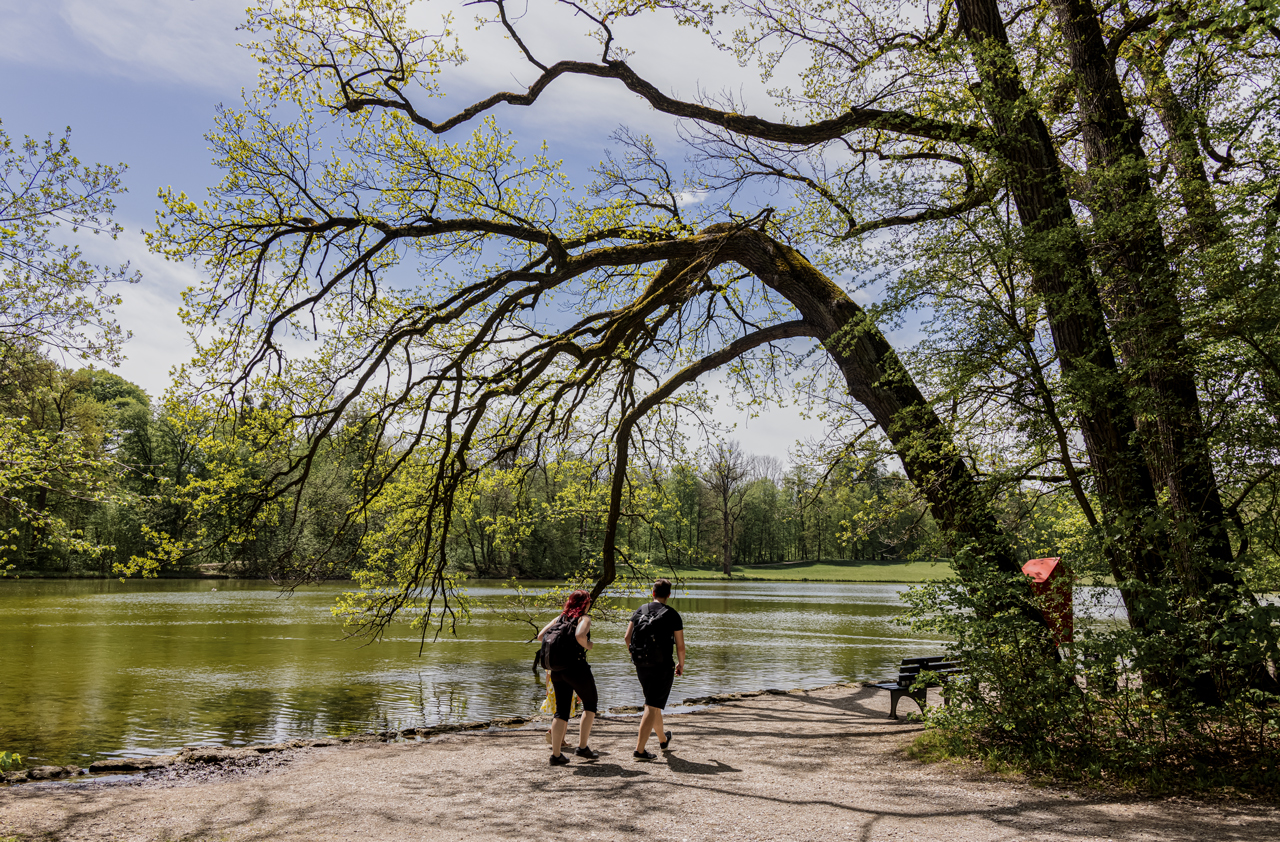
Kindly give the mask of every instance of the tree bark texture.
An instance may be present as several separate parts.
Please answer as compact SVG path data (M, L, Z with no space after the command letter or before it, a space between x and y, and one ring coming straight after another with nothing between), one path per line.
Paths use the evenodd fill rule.
M1125 369L1133 384L1138 416L1155 418L1149 450L1154 473L1165 481L1172 516L1184 527L1176 544L1181 577L1193 595L1204 595L1213 584L1231 584L1231 551L1226 516L1213 471L1194 374L1187 347L1182 310L1151 184L1149 162L1141 143L1142 125L1129 112L1091 0L1052 0L1076 81L1082 136L1095 205L1095 239L1105 252L1118 340L1125 356ZM1204 557L1204 564L1190 559L1191 554Z
M1214 475L1174 276L1157 213L1140 124L1129 112L1094 10L1088 0L1053 0L1074 77L1094 215L1092 255L1068 201L1062 167L1044 122L1028 98L995 0L958 0L961 27L969 39L982 83L983 100L1000 137L1012 193L1029 240L1028 260L1045 302L1068 393L1076 404L1104 518L1122 549L1111 558L1131 563L1130 570L1115 570L1133 626L1149 636L1170 633L1164 608L1153 609L1148 586L1175 584L1191 600L1208 597L1211 615L1222 616L1252 597L1234 578L1227 519ZM1216 702L1218 693L1202 672L1192 682L1202 701ZM1110 348L1113 337L1126 358L1120 368ZM1159 489L1167 491L1169 519L1163 517ZM1101 288L1089 265L1099 265L1106 285ZM1125 586L1128 572L1142 587Z
M1158 511L1157 491L1138 440L1134 414L1111 344L1100 289L1091 267L1090 255L1070 205L1065 178L1053 140L1022 83L1000 11L994 0L957 0L961 27L970 43L981 81L980 95L1000 139L999 150L1027 242L1026 255L1035 286L1043 298L1065 386L1083 435L1104 521L1115 550L1109 554L1114 576L1126 592L1126 604L1134 604L1136 594L1124 584L1132 580L1148 586L1160 581L1169 549L1166 535L1150 541L1145 525ZM1130 622L1140 627L1143 622L1140 611L1130 611Z

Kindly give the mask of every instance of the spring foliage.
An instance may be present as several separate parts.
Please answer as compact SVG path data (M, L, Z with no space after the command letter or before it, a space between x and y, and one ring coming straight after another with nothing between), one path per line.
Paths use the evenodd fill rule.
M294 0L257 5L247 25L264 70L241 107L221 111L210 141L225 178L205 201L171 192L150 243L161 254L203 265L208 281L187 295L187 319L205 337L185 393L214 407L220 424L254 423L245 402L273 407L254 451L265 467L250 514L299 505L334 441L357 468L359 494L333 534L380 537L363 596L347 609L370 629L450 597L449 566L460 523L476 501L516 495L543 465L585 465L604 516L594 590L599 596L641 557L625 537L629 523L654 519L653 481L691 449L684 435L707 416L706 376L718 371L750 408L802 392L833 424L824 467L896 459L948 547L963 591L939 598L996 653L1016 647L1064 698L1073 684L1019 569L1023 545L1059 540L1080 573L1114 583L1125 605L1129 637L1117 637L1143 694L1178 711L1273 703L1277 616L1251 589L1266 579L1274 492L1277 331L1266 314L1275 289L1277 160L1274 149L1276 10L1272 4L1110 5L1064 0L1015 7L992 0L945 0L904 11L899 3L741 0L721 9L699 4L539 4L529 14L570 14L591 30L591 60L548 55L501 0L478 4L480 23L503 31L530 84L452 109L448 71L468 61L450 15L433 25L414 4L384 0ZM504 122L512 108L546 108L545 92L571 78L594 80L593 95L635 97L681 125L687 165L674 165L650 136L622 129L588 185L574 186L548 147L521 151ZM661 16L735 56L775 86L769 116L731 95L680 100L636 69L629 24ZM1017 687L973 665L1007 701L1001 726L1027 738L1034 721L1017 719ZM921 318L925 339L900 353L877 325ZM732 539L742 499L721 494L721 533ZM489 511L491 536L520 534L521 522ZM870 307L855 302L846 277L864 285Z

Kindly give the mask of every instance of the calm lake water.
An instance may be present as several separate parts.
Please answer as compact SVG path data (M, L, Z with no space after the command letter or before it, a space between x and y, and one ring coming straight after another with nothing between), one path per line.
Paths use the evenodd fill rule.
M263 582L165 580L144 582L0 580L0 750L17 751L31 763L86 764L100 758L167 753L187 744L232 745L535 713L546 691L529 669L537 645L529 642L530 630L504 609L506 590L482 585L468 588L479 604L471 622L419 651L419 637L403 625L376 644L344 639L329 610L342 585L312 587L287 596ZM900 614L902 585L791 583L692 583L670 602L685 618L689 674L677 680L672 699L771 688L817 687L837 681L890 675L901 657L941 651L942 641L916 638L892 621ZM643 703L617 625L597 624L590 658L599 684L602 708Z

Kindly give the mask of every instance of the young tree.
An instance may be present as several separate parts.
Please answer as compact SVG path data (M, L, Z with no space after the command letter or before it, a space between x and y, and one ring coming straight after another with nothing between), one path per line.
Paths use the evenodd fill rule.
M732 576L732 550L736 537L738 522L742 514L746 499L747 486L752 477L754 467L752 458L744 453L736 441L720 441L708 450L707 462L702 471L702 479L709 494L713 500L720 520L720 558L722 571L727 576Z

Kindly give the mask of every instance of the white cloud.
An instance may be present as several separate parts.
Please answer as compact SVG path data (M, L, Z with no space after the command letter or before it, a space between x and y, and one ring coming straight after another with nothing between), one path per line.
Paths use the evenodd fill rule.
M229 93L253 84L257 68L249 53L237 45L251 36L235 29L246 18L242 0L0 0L0 52L10 61L42 68L52 67ZM675 25L665 11L614 23L619 44L636 51L628 62L662 91L687 99L730 90L747 101L752 114L774 111L759 79L693 29ZM634 125L662 140L674 140L674 118L654 114L647 104L615 81L569 76L558 78L535 108L500 107L495 112L503 122L518 125L522 135L587 143L602 142L618 124ZM445 69L444 79L447 101L423 104L433 116L444 116L496 91L521 91L539 74L500 27L474 28L475 7L467 7L464 0L425 0L414 7L413 24L426 32L439 32L441 16L453 13L455 31L470 59L463 67ZM540 60L548 64L562 59L599 60L601 47L588 33L590 24L563 5L530 1L528 13L516 22L522 37Z
M676 204L681 207L699 204L706 200L708 192L704 190L695 190L676 193L675 198Z
M727 438L736 439L746 452L756 455L776 457L786 466L791 451L802 441L822 439L830 429L828 424L812 416L806 417L800 408L794 405L782 406L772 406L762 409L753 418L749 413L738 411L725 400L717 404L715 416L718 421L734 427Z
M154 399L160 398L171 383L170 371L190 358L193 348L185 327L178 316L182 291L201 280L200 272L189 265L173 263L149 252L137 224L121 219L127 230L116 241L94 236L80 241L89 259L109 265L118 265L126 261L141 272L143 279L139 283L120 290L122 301L116 312L116 321L133 335L123 348L125 359L115 371L121 376L139 385Z
M153 82L196 86L217 90L234 90L253 81L257 68L247 52L236 46L240 35L234 28L244 19L244 0L40 0L0 0L0 49L8 60L26 64L112 74Z

